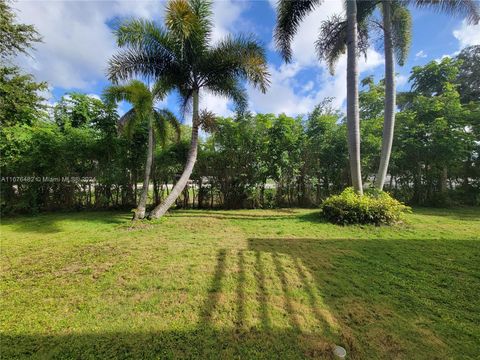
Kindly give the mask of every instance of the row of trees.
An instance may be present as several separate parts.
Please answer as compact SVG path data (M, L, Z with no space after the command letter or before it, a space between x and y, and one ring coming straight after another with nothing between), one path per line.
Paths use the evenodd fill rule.
M346 0L345 16L337 15L322 23L319 36L315 44L319 59L327 62L332 72L339 57L347 51L347 120L350 167L352 185L357 193L363 194L360 148L360 120L358 96L358 55L365 52L370 45L369 38L372 29L379 28L383 36L385 60L385 82L384 119L381 156L375 183L377 189L382 190L388 170L394 133L396 104L395 71L395 56L398 64L403 65L408 53L411 39L411 18L407 6L411 5L421 8L428 8L453 14L465 15L470 23L478 23L480 19L480 10L476 0L363 0ZM278 47L287 63L292 59L291 43L303 18L321 4L321 0L305 0L299 1L279 0L275 39ZM375 9L380 9L382 19L380 22L375 20Z
M246 80L266 92L268 75L264 50L250 37L228 37L214 46L210 45L211 21L211 3L201 0L173 0L167 3L164 27L145 20L130 20L120 25L115 32L121 50L109 62L109 77L114 82L130 80L128 84L114 85L106 89L104 102L77 94L66 96L48 115L38 93L46 84L38 84L14 66L5 67L2 73L3 109L1 114L3 145L2 174L9 185L2 187L2 207L6 209L37 207L43 208L56 207L62 202L82 206L131 206L137 204L135 218L144 218L151 174L156 205L149 216L160 217L183 193L183 203L203 206L208 195L210 206L221 205L226 207L304 205L317 204L322 197L351 183L360 194L366 181L383 189L391 154L396 103L394 82L393 51L401 65L409 48L410 18L404 2L347 1L347 17L336 16L322 24L321 33L316 44L320 59L326 59L332 69L340 54L348 49L347 94L347 118L329 108L328 101L316 108L307 119L268 115L251 116L245 113L246 95L243 85ZM390 168L389 185L404 199L421 203L431 202L437 189L445 199L448 180L452 191L460 185L473 191L477 158L475 120L478 115L478 102L466 103L465 96L475 99L475 76L462 62L447 60L411 71L412 92L402 95L400 103L402 124L410 122L405 133L399 131L396 137L404 148ZM372 79L364 79L365 90L358 94L357 54L367 48L374 10L377 6L381 6L387 66L385 80L376 85ZM275 38L286 61L291 60L290 43L302 18L318 4L314 1L280 1ZM186 143L168 145L168 124L172 125L178 142L180 126L171 111L155 108L155 102L174 90L182 97L183 109L192 111L189 145L182 174L177 178L181 164L170 162L181 158ZM2 60L26 49L40 39L32 27L12 23L13 15L2 0L8 26L3 28L9 40L2 49ZM216 119L212 112L199 110L199 95L202 88L233 99L239 111L236 120ZM435 6L442 10L467 14L473 22L478 20L478 7L472 1L413 1L416 6ZM58 173L100 179L80 184L84 195L77 196L79 185L68 181L51 181L54 185L35 180L38 184L15 183L15 178L23 173L58 178ZM54 167L40 161L59 151L75 166ZM133 108L119 120L115 110L115 101L128 100ZM422 157L440 150L444 151L440 173L435 159ZM343 133L348 150L349 167L340 160L345 155L338 135ZM133 79L136 75L156 79L152 89ZM461 141L455 147L446 140L439 140L444 133L452 134ZM415 171L399 165L407 158L417 160ZM203 145L198 136L200 126L212 134ZM470 48L459 56L469 61L479 54ZM85 148L81 156L66 149L72 143ZM240 139L251 146L248 150L240 143L234 152L227 148ZM423 123L413 144L411 130L419 123ZM38 161L28 156L38 150L51 152L39 155ZM247 159L227 157L247 151ZM143 180L142 192L137 200L137 182ZM243 133L252 133L259 143L249 141ZM56 191L66 199L50 202ZM201 143L200 164L193 172ZM464 173L454 172L460 161ZM333 145L337 153L323 153ZM218 158L222 159L223 169L217 169ZM186 189L190 178L197 184ZM125 132L117 135L117 123ZM360 158L360 137L364 141ZM12 206L12 199L23 200Z
M306 116L293 118L285 115L263 114L243 114L233 118L218 118L209 128L209 136L200 140L197 164L189 182L176 201L177 207L222 208L256 207L316 206L325 198L340 191L350 184L346 120L343 114L331 106L331 99L327 99ZM2 194L2 212L14 212L51 209L92 208L134 208L141 198L143 190L137 184L144 181L151 128L147 121L133 123L128 131L117 132L118 116L112 103L79 94L70 94L61 100L44 120L2 128ZM456 59L446 59L413 69L411 73L412 90L399 95L399 106L390 168L385 187L398 198L413 204L444 205L450 203L479 205L480 201L480 114L479 89L471 85L478 79L471 69L480 59L480 47L465 48ZM154 142L151 172L152 184L147 201L150 207L160 203L171 193L171 185L177 181L188 156L191 128L182 126L182 138L177 138L177 127L164 127L165 133ZM380 160L384 111L384 82L375 83L372 78L365 78L359 95L361 123L363 182L374 183ZM458 88L469 87L473 91L460 96ZM10 179L14 177L46 177L40 180Z
M237 103L240 113L244 109L246 101L245 91L241 82L249 82L265 91L268 85L268 74L264 50L253 39L242 37L229 37L214 46L210 46L211 20L211 2L203 0L170 0L166 6L165 27L159 27L152 21L132 20L125 23L117 30L118 46L125 48L110 61L109 73L112 81L126 80L136 76L151 76L161 83L166 91L177 90L185 106L192 104L192 130L191 145L184 171L169 196L150 213L150 217L160 217L167 211L185 187L192 173L197 156L198 130L202 124L199 115L199 91L206 88L217 95L229 97ZM466 15L469 21L476 23L480 20L480 12L475 0L445 1L413 0L409 2L386 0L382 1L376 0L366 1L346 0L345 17L335 16L322 24L322 29L316 45L320 59L326 60L332 68L339 57L347 48L347 133L351 181L356 192L361 195L363 190L360 149L360 122L358 88L358 55L368 47L369 29L377 7L381 9L385 56L385 106L381 156L375 183L379 191L383 188L390 160L394 131L396 100L394 57L396 52L398 63L403 64L409 49L411 21L407 6L408 2L418 7L432 7L437 10ZM286 62L292 59L290 44L302 19L321 2L317 0L304 0L300 1L280 0L278 4L278 14L275 39Z

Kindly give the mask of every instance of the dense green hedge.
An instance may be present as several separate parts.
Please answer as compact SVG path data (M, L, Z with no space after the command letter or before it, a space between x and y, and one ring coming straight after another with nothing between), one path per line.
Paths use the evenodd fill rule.
M402 214L411 209L392 197L387 192L370 190L363 195L359 195L351 188L347 188L341 194L332 196L326 199L321 205L322 215L324 218L333 223L345 225L350 224L373 224L377 225L386 224L392 224L400 221Z

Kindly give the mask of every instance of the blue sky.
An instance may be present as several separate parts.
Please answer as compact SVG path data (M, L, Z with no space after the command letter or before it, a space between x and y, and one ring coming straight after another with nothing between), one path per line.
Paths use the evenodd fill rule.
M140 17L152 19L162 23L165 1L145 1L117 0L113 1L18 1L13 5L18 11L19 21L34 24L42 35L44 42L38 45L31 58L18 58L19 64L34 74L38 80L49 82L50 90L46 95L51 103L55 103L65 92L78 91L98 96L108 84L105 73L108 58L117 50L110 26L115 18ZM248 86L250 109L255 112L285 113L295 115L307 113L325 97L335 97L335 103L340 109L344 107L346 59L341 57L334 76L330 75L326 66L316 59L313 45L321 22L333 14L343 12L341 0L327 0L305 19L293 43L294 58L292 64L284 64L273 46L272 35L275 19L275 1L246 1L220 0L213 3L214 21L213 41L217 41L227 34L252 33L266 47L272 83L268 93L264 95ZM454 54L465 46L480 44L480 25L468 25L459 17L446 16L426 10L412 10L413 22L413 41L406 66L397 68L399 89L408 88L407 80L411 67ZM377 47L382 41L375 41L369 49L367 59L360 60L361 78L374 74L377 80L383 76L383 57L381 47ZM232 114L232 107L228 100L205 93L201 99L201 108L206 108L220 115L226 116ZM178 107L178 101L170 95L162 104L174 110ZM121 104L119 111L123 112L128 109L128 104Z

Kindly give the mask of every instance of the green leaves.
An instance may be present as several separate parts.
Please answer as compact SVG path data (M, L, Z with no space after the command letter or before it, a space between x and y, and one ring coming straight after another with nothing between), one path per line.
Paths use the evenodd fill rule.
M386 224L394 224L401 220L403 214L410 211L410 208L399 202L383 191L371 190L362 195L358 195L352 188L347 188L341 194L332 196L326 199L321 206L322 216L330 222L343 225L356 224L373 224L377 225Z
M2 62L8 58L13 57L20 53L27 54L32 47L34 43L41 41L41 37L33 25L31 25L16 23L16 16L9 5L8 5L6 0L0 0L0 59Z
M17 67L6 67L0 66L0 126L10 126L16 124L32 124L37 120L46 117L45 107L43 97L38 93L47 89L47 84L35 82L33 76L27 74L23 74Z

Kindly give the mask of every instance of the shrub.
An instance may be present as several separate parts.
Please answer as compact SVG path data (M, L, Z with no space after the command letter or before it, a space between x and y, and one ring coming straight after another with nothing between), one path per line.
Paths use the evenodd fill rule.
M326 199L321 205L322 215L324 218L333 223L345 225L350 224L373 224L377 225L386 224L392 224L398 222L404 212L410 211L410 208L392 197L386 192L375 190L369 190L363 195L359 195L351 188L347 188L341 194L332 196Z

